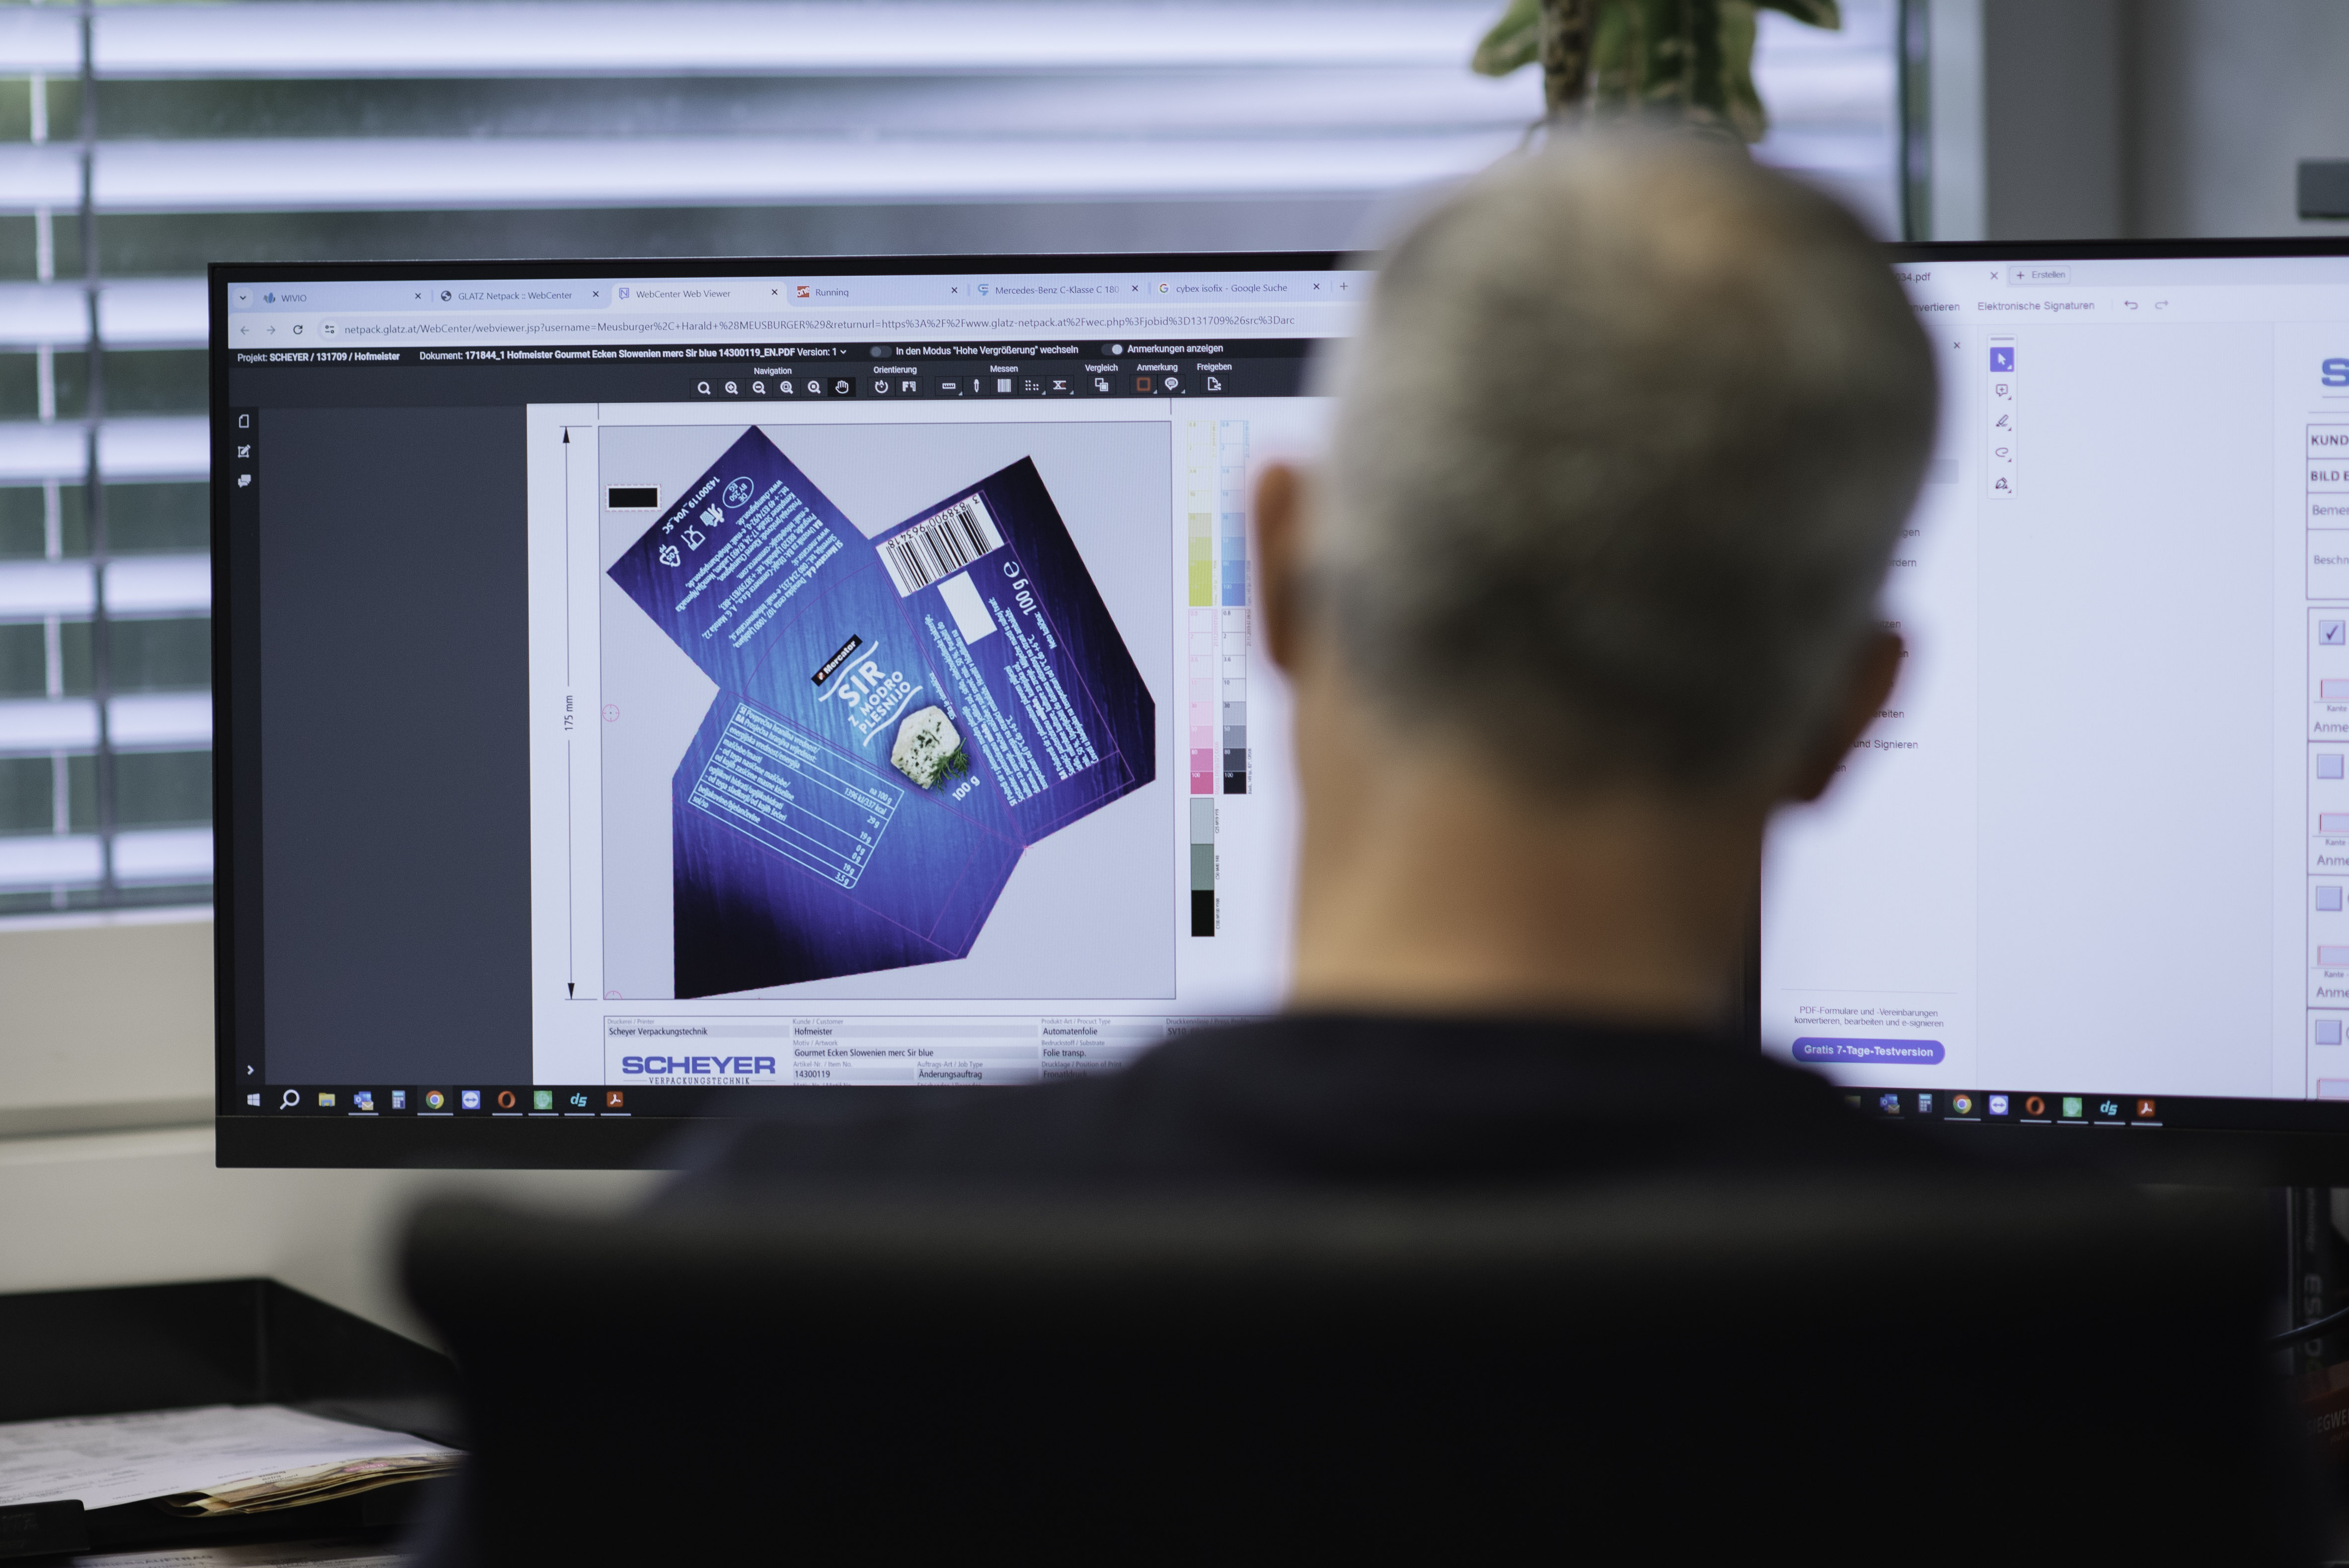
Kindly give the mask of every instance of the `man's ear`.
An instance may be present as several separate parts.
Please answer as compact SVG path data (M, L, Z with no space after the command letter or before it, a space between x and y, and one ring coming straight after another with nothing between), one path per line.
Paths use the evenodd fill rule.
M1288 464L1277 462L1267 465L1259 473L1254 495L1255 562L1258 604L1258 624L1268 657L1283 671L1294 673L1303 638L1306 484L1304 474Z
M1786 793L1789 799L1808 803L1825 793L1855 745L1888 700L1898 678L1907 651L1901 635L1888 628L1878 628L1866 640L1850 667L1843 696L1821 736L1817 748L1800 764Z

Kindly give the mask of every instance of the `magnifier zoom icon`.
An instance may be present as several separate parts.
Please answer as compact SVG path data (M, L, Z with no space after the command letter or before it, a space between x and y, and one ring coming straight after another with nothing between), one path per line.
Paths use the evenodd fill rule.
M288 1089L284 1092L280 1104L280 1109L292 1109L298 1105L300 1099L298 1091L292 1089Z

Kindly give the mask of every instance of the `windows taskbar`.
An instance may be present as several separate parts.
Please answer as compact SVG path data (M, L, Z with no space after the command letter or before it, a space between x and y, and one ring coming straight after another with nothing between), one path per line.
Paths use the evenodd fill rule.
M608 1085L380 1088L359 1086L278 1085L243 1094L222 1113L250 1116L518 1118L634 1116L756 1116L779 1095L838 1094L844 1088L882 1086L678 1085ZM1843 1084L1838 1088L1848 1106L1877 1119L1935 1124L2349 1133L2349 1099L2294 1099L2019 1090L1889 1088ZM905 1088L966 1087L941 1083Z
M1847 1105L1878 1120L1932 1124L2123 1130L2179 1130L2235 1132L2349 1133L2349 1099L2150 1095L2136 1093L2078 1093L2031 1089L1898 1088L1846 1085L1837 1086Z
M220 1115L251 1119L543 1119L756 1117L783 1096L896 1093L977 1088L980 1074L943 1073L909 1084L837 1084L800 1086L756 1082L683 1085L605 1085L416 1086L388 1088L375 1086L273 1085L265 1089L240 1091L220 1109Z
M341 1118L583 1118L727 1114L713 1103L747 1091L725 1085L688 1087L577 1085L561 1086L421 1086L388 1088L367 1086L274 1085L263 1091L243 1091L223 1114ZM757 1114L752 1108L735 1114Z
M422 1087L386 1089L362 1085L272 1085L262 1091L246 1091L222 1115L322 1115L326 1118L602 1118L605 1115L753 1115L781 1094L837 1094L850 1085L523 1085ZM2171 1094L2070 1094L2054 1089L1889 1089L1839 1084L1846 1105L1885 1122L1982 1123L1998 1127L2176 1127L2209 1131L2349 1131L2349 1079L2344 1079L2344 1099L2261 1099ZM943 1081L905 1087L957 1087Z
M574 1169L667 1166L687 1158L696 1125L771 1113L785 1096L901 1105L906 1094L960 1097L969 1085L744 1085L274 1086L228 1096L216 1121L215 1160L223 1167L373 1167L422 1164ZM1957 1150L1973 1150L1998 1162L2096 1169L2134 1181L2213 1185L2349 1185L2349 1100L2256 1099L2006 1089L1882 1088L1845 1084L1837 1089L1856 1114L1914 1129Z

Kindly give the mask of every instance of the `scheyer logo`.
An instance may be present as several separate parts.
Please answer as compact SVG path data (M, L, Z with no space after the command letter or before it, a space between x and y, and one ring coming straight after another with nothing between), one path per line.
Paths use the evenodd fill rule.
M656 1076L671 1075L700 1077L771 1075L775 1073L777 1057L708 1057L624 1056L619 1060L622 1074Z
M2349 387L2349 357L2330 357L2322 362L2322 385L2333 387Z
M712 1036L781 1034L781 1026L738 1021L612 1017L605 1020L606 1050L628 1054L606 1056L606 1064L620 1078L714 1083L777 1081L780 1057L773 1055L732 1054L738 1049L759 1050L762 1046L736 1047L719 1044ZM698 1054L670 1054L691 1049Z

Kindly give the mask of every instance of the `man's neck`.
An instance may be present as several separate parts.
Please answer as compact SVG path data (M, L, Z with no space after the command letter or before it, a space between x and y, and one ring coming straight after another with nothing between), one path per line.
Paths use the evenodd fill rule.
M1411 1011L1524 1012L1669 1026L1718 1027L1731 1003L1755 886L1765 813L1713 803L1706 810L1661 794L1626 789L1565 801L1525 794L1483 760L1413 747L1348 780L1308 767L1292 1006Z

